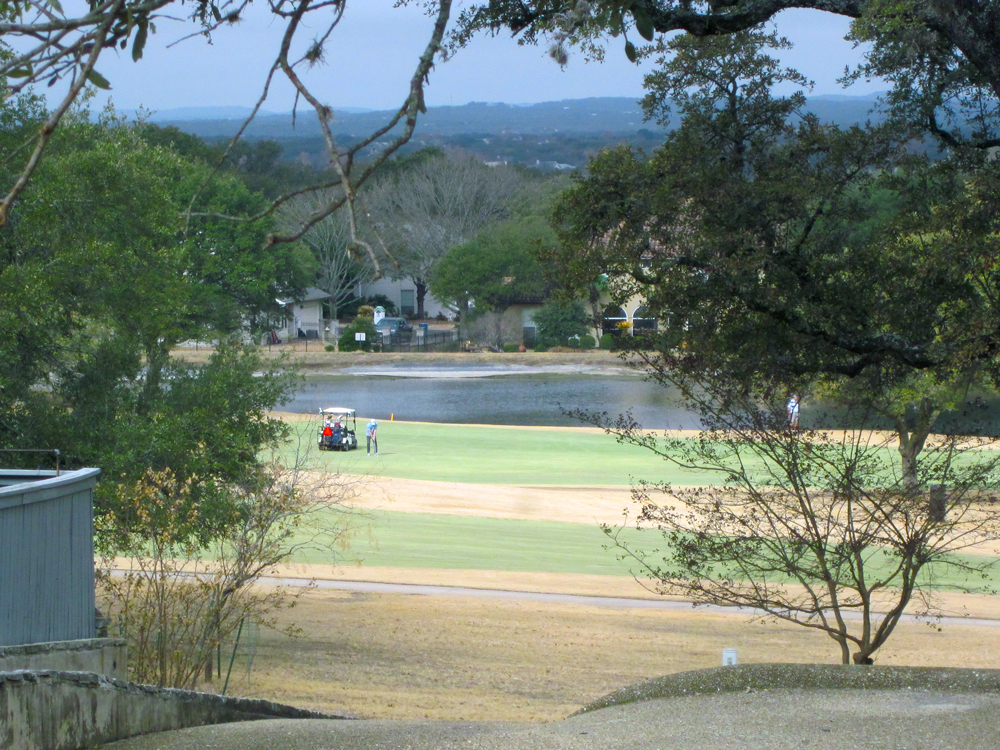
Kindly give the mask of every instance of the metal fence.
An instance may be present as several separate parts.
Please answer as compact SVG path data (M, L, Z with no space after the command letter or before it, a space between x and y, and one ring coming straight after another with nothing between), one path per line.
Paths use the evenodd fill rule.
M380 334L380 344L383 351L390 352L420 352L443 351L457 351L462 345L459 329L454 329L443 331L430 331L424 332L418 329L410 332L389 334Z
M0 646L95 638L94 556L93 547L92 497L99 469L83 469L67 472L0 470Z

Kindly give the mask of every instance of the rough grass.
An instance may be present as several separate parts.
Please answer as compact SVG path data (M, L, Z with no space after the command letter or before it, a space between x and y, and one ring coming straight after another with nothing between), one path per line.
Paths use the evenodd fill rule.
M282 615L300 626L307 637L291 639L266 631L260 632L249 679L241 651L229 693L274 700L306 708L363 718L546 721L559 719L617 690L668 675L720 666L723 648L737 648L741 664L782 662L836 664L838 652L832 640L805 628L784 624L751 622L747 617L691 610L626 609L480 598L315 591L306 595L298 607ZM905 622L876 657L880 666L1000 668L996 628L974 625L946 624L942 626Z

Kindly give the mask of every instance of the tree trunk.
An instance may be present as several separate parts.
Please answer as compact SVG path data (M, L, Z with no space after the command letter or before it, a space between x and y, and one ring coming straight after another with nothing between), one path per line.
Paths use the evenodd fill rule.
M426 317L425 312L425 298L427 291L427 286L422 280L414 278L416 290L416 302L417 306L416 315L417 319L423 319Z
M144 346L145 354L145 375L136 411L138 415L142 416L149 412L152 404L156 402L162 380L162 371L169 359L169 349L158 343Z
M929 401L925 399L916 408L916 417L913 429L909 429L905 417L901 417L896 420L896 430L899 441L899 451L901 459L902 482L905 489L912 490L916 489L919 484L917 469L917 459L925 444L938 414L938 410L934 408Z
M922 441L917 441L905 432L900 432L900 444L898 449L901 458L902 481L904 488L910 490L914 489L918 486L917 463L917 457L922 448Z

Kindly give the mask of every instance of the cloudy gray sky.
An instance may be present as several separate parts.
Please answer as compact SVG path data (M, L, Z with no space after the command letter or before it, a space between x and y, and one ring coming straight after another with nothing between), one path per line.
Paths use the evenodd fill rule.
M180 23L160 20L141 61L133 63L128 52L106 53L97 69L112 83L111 99L120 111L142 107L154 111L193 106L251 106L257 98L283 29L261 8L243 22L216 32L210 44L201 36L177 42L192 30ZM589 63L577 52L563 70L547 57L544 47L520 47L508 37L482 37L434 70L426 94L428 105L460 105L472 101L526 103L597 96L642 96L642 71L625 59L621 40L612 40L605 63ZM413 67L429 36L430 22L417 7L393 8L393 0L367 0L349 6L342 22L329 41L326 62L311 71L306 78L322 100L335 107L394 108L402 103ZM783 57L785 63L798 68L816 82L816 94L845 93L836 81L846 64L858 61L860 53L843 39L848 29L848 20L830 14L788 10L778 18L778 29L797 46ZM280 112L292 109L292 87L283 81L273 88L263 109ZM853 87L847 93L864 95L887 87L874 82Z

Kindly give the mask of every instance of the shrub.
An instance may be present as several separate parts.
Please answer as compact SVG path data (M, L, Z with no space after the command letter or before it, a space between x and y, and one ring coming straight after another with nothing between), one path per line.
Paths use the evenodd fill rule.
M533 350L536 352L544 352L548 351L548 347L543 343L539 342L534 346Z
M513 344L508 343L503 345L503 352L515 352L519 351L519 345Z
M593 336L589 334L585 334L579 337L579 348L588 350L595 348L596 342Z
M355 486L336 474L323 477L305 470L305 464L282 465L268 462L252 483L217 487L236 511L226 520L210 519L202 503L193 499L191 483L179 480L171 470L148 471L141 479L105 488L116 495L135 526L102 550L97 572L97 594L121 636L128 641L128 670L131 681L193 690L216 660L220 642L233 641L243 625L277 627L276 611L292 606L304 590L255 586L259 578L300 550L314 550L317 555L343 544ZM213 536L203 539L185 533L186 528L214 526ZM280 628L290 636L294 629Z
M332 344L326 344L324 348L326 352L332 352L336 351L336 346Z
M590 320L581 302L566 302L558 300L551 300L534 313L532 317L537 327L540 340L554 340L561 343L574 336L579 336L587 333Z
M615 344L613 335L609 333L604 333L600 339L600 348L603 349L609 350L613 349Z
M385 309L387 316L396 316L397 312L397 308L390 298L385 295L378 294L367 298L357 298L340 306L337 313L343 318L350 318L363 313L358 312L362 306L369 307L373 309L377 306L381 306Z
M378 335L372 319L365 317L358 317L353 321L351 325L347 326L338 341L340 351L355 351L360 350L371 351L373 343L378 341ZM365 333L365 341L356 341L355 334L360 332Z

